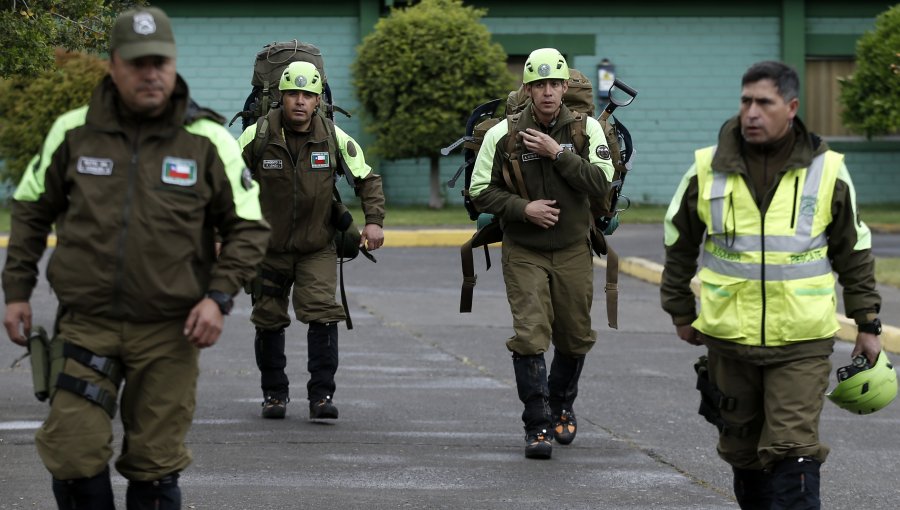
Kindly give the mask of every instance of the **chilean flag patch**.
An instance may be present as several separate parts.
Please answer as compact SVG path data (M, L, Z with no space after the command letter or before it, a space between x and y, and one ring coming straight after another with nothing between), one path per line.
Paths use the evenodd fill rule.
M330 168L329 154L328 152L311 152L311 168Z
M192 186L196 184L197 180L197 164L195 160L185 159L170 157L166 157L163 162L162 169L162 182L169 184L181 186Z

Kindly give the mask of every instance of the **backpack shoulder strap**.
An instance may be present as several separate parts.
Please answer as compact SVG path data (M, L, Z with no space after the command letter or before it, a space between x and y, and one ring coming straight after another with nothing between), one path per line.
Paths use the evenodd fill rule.
M256 133L251 146L251 172L255 172L257 165L265 147L268 143L269 120L267 114L259 118L256 123Z
M506 161L502 168L502 175L508 188L515 193L530 201L524 181L519 160L519 156L516 152L516 130L517 124L521 116L521 112L507 116L508 130L506 141L504 158Z
M575 119L570 125L570 132L573 142L574 148L577 154L581 155L585 148L586 140L586 133L587 115L583 114L584 113L573 112Z

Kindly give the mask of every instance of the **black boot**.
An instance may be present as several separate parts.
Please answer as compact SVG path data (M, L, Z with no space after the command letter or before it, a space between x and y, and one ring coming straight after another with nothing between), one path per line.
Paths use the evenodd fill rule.
M143 482L129 481L126 496L126 504L127 510L180 510L182 501L180 488L178 484L178 473L173 473L155 481Z
M771 485L773 494L772 510L817 510L821 508L820 495L820 461L807 457L787 457L776 464L772 471Z
M109 467L94 477L68 480L52 479L52 488L59 510L115 510L114 499L111 485Z
M524 405L522 417L526 434L525 457L530 458L550 458L552 454L550 423L550 410L548 404L549 391L547 384L547 372L543 354L538 355L524 356L514 353L513 360L519 398Z
M553 435L557 442L564 445L570 444L574 439L577 432L577 425L573 405L578 392L578 383L584 364L585 356L568 356L561 353L558 349L554 349L554 355L548 380L549 392L549 403L552 419Z
M307 385L311 419L338 419L338 411L331 399L336 389L335 376L338 366L338 330L336 322L325 323L317 322L310 322L308 333L308 370L310 374L310 379Z
M771 476L767 472L760 470L741 469L733 467L734 479L733 487L736 498L742 510L770 510L772 503L772 492L770 482Z
M265 330L256 328L255 345L256 360L261 376L261 388L263 392L264 400L262 404L262 417L267 418L284 418L286 411L286 405L289 400L289 382L285 372L286 363L285 348L285 329L273 330Z

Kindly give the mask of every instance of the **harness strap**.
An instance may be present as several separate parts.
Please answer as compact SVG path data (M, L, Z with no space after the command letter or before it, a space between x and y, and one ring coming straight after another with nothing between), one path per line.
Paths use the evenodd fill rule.
M101 407L108 415L112 419L115 415L117 410L116 397L97 385L64 373L59 373L56 383L56 387L80 396L93 403Z
M608 247L606 274L606 282L605 289L608 324L613 329L617 329L617 318L618 290L617 288L618 280L619 259L617 254L613 249Z
M342 257L338 257L339 275L339 286L342 306L343 306L346 318L346 326L348 330L352 330L353 326L345 291L343 267L344 263L344 259ZM339 234L340 238L339 242L343 244L346 232L341 230Z
M513 169L515 181L516 179L517 188L511 188L524 198L530 202L531 201L526 188L522 171L518 159L510 159L510 163Z
M63 348L63 356L74 360L85 366L90 368L111 380L114 384L118 387L122 380L122 374L121 363L114 358L101 356L97 355L89 350L65 341Z
M721 410L730 411L736 408L736 398L725 396L710 380L707 366L708 358L702 355L694 365L697 376L696 388L701 394L701 403L697 412L710 423L716 426L721 435L740 438L746 437L750 432L750 427L746 426L737 427L724 420L721 415Z
M491 267L488 245L494 243L502 241L503 235L499 222L495 220L480 229L467 241L461 246L460 250L462 265L463 280L460 301L460 313L470 313L472 309L473 290L476 284L477 278L474 271L473 248L484 246L487 270Z
M293 282L292 278L286 276L279 273L262 268L258 269L257 283L254 288L262 295L279 298L285 298L289 295ZM270 281L277 285L275 287L263 284L264 279Z

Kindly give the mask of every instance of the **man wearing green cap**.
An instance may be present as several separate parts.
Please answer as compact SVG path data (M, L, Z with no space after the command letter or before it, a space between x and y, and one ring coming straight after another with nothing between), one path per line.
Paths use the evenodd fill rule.
M252 275L253 267L262 259L269 229L259 210L258 187L251 179L233 137L221 125L222 117L191 102L186 83L175 72L176 49L170 19L157 8L140 8L122 13L115 21L110 40L109 74L96 88L89 104L60 116L29 165L14 196L8 256L2 276L6 303L4 325L11 340L23 346L31 328L32 313L29 303L48 234L55 223L58 243L48 266L48 279L59 301L55 339L64 342L64 366L55 381L49 416L36 434L37 449L52 478L53 491L60 509L110 509L114 507L108 463L112 455L112 421L119 401L125 440L115 468L129 481L126 498L128 509L180 509L179 473L192 462L184 441L194 413L199 350L216 343L234 295ZM223 239L221 254L216 258L215 235Z
M500 122L486 133L474 167L469 193L478 210L498 216L503 230L503 273L514 322L514 335L506 344L512 355L519 397L524 405L525 456L529 458L551 458L553 437L562 445L573 442L577 428L573 406L585 357L595 342L596 334L591 327L590 312L593 296L592 256L589 241L590 217L588 196L606 196L614 170L600 123L589 116L577 116L561 102L568 87L569 69L566 60L555 48L533 50L526 62L523 75L524 89L532 101L522 113ZM578 121L587 139L581 153L576 153L573 132ZM553 343L555 350L549 376L543 355ZM503 175L512 164L521 186L514 185ZM518 138L513 152L506 149L509 136Z
M338 359L338 322L346 319L345 310L335 300L337 276L336 268L335 229L348 227L340 224L343 216L332 199L339 161L346 162L345 176L353 180L365 217L360 243L370 251L383 245L384 198L380 177L366 163L362 150L354 140L319 111L324 83L323 74L310 62L296 61L286 67L279 82L282 98L281 105L247 128L239 139L245 161L260 184L260 199L264 216L272 226L272 235L254 287L252 322L256 325L255 351L263 395L262 418L284 419L289 398L289 383L285 370L285 328L291 324L288 308L290 295L297 320L309 325L307 334L308 370L310 377L307 386L310 419L338 419L338 410L333 400Z

